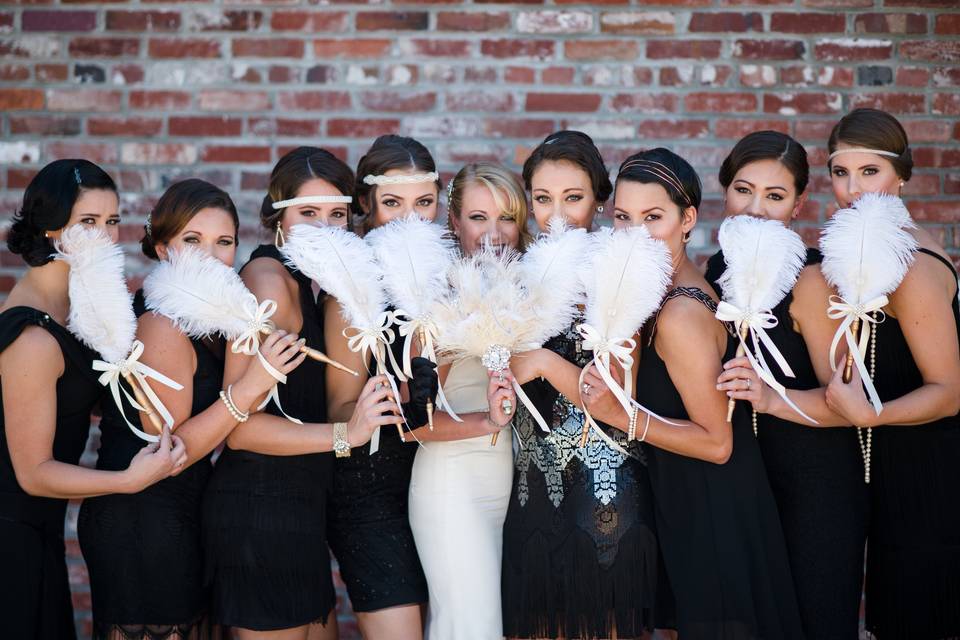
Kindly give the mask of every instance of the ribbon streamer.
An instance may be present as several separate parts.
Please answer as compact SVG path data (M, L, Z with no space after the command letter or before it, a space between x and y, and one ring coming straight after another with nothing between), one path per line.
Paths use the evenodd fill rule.
M840 296L832 295L829 299L830 304L827 313L828 317L835 320L842 319L841 323L836 332L831 343L830 352L830 362L832 370L836 371L836 350L842 337L846 340L849 352L854 354L854 361L859 371L869 399L878 417L882 410L882 405L864 360L871 333L864 324L858 342L854 337L850 328L853 322L858 319L863 323L869 323L874 324L882 320L874 319L870 312L881 311L888 302L887 296L881 295L861 304L850 304Z
M438 360L435 345L439 333L436 324L430 320L420 319L400 319L410 317L403 309L398 309L393 312L395 321L398 326L398 333L400 337L404 337L403 354L403 369L397 374L401 381L413 378L412 371L411 358L413 339L420 334L421 329L424 337L424 343L421 347L421 355L437 364ZM438 379L437 400L437 408L444 411L457 422L463 422L450 405L445 396L441 385Z
M112 396L124 420L133 433L143 440L150 442L158 442L161 437L145 433L133 425L126 417L121 398L121 391L131 406L140 411L146 411L120 383L120 379L129 375L133 377L150 402L163 419L166 426L172 428L174 421L172 416L149 385L147 379L153 379L167 387L178 391L183 389L182 385L139 361L144 349L143 342L134 340L130 353L125 360L117 363L111 363L98 359L91 364L94 370L102 372L99 378L100 384L109 387Z
M762 381L775 391L792 410L814 425L819 423L799 408L788 396L786 387L777 381L760 348L761 343L785 375L792 378L796 377L786 359L765 330L776 327L779 321L771 312L745 311L726 301L722 301L718 304L715 316L720 320L734 323L740 343L749 362ZM745 324L748 328L753 350L749 349L743 337L742 329Z

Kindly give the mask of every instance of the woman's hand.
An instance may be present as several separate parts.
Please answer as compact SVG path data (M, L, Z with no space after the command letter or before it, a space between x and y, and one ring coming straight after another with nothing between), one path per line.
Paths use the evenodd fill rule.
M626 416L623 407L600 376L595 364L591 363L584 368L583 381L580 387L580 398L586 408L594 419L621 429L619 418ZM617 383L622 385L622 376L619 367L612 367L611 375Z
M352 448L362 445L370 440L374 431L384 425L403 424L398 405L393 397L393 392L386 376L382 375L370 378L363 387L347 426L347 438Z
M768 413L773 395L773 391L761 379L750 363L748 357L740 356L727 361L723 366L724 370L717 380L717 390L724 391L729 398L747 401L751 403L753 409L759 413Z
M849 383L843 383L842 376L844 367L841 361L827 387L825 393L825 400L828 407L833 411L843 416L850 421L853 426L862 427L869 427L879 423L877 414L866 396L858 368L854 365L852 379Z
M298 339L298 335L278 329L267 336L261 344L259 350L266 362L283 375L287 375L298 367L306 359L306 354L299 351L305 344L305 339ZM260 359L256 357L256 362L247 367L245 372L234 386L240 387L252 397L258 397L268 392L278 381L264 366Z
M510 424L517 407L516 395L512 386L515 377L508 369L501 373L493 372L488 372L489 380L487 394L489 417L487 421L491 433L498 432ZM506 411L504 407L505 400L509 403L510 410Z
M136 454L125 471L129 488L129 493L136 493L171 475L175 475L182 470L187 459L187 455L185 445L179 437L171 435L169 428L164 426L158 442L147 444Z

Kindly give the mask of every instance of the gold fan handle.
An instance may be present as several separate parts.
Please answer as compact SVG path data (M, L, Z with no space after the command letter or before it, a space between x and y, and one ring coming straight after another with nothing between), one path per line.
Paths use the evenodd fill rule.
M144 409L143 413L145 413L150 423L158 434L162 434L164 425L162 420L155 408L142 390L132 374L126 373L124 378L131 389L138 404Z
M328 365L355 376L359 375L357 372L334 360L319 350L304 346L300 348L300 352L305 354L312 359Z
M426 405L426 409L428 420L428 426L431 432L434 430L434 405L432 399L428 399ZM421 326L418 330L418 337L420 342L421 354L426 342L426 336L424 328Z
M740 334L741 340L736 351L736 357L742 357L745 353L745 341L750 327L745 323L743 323L740 330ZM736 401L732 397L728 401L726 422L731 422L735 408Z
M854 354L852 351L848 351L842 377L842 381L848 384L852 379L854 363ZM859 343L861 324L861 320L858 318L851 323L851 330L854 336L854 342Z

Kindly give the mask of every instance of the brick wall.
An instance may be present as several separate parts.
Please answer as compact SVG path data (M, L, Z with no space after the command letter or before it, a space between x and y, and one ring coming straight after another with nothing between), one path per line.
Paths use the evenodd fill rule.
M824 161L827 134L840 115L859 105L875 106L896 113L911 134L917 168L904 193L914 217L931 228L956 259L960 258L960 9L957 0L610 0L597 3L477 1L466 5L439 0L369 3L332 0L325 7L282 0L233 3L31 1L0 9L0 208L8 218L33 172L53 158L83 156L103 165L116 177L123 192L123 240L137 241L145 212L167 184L183 176L202 176L231 192L245 216L244 249L262 237L253 223L271 166L286 149L305 142L327 146L354 165L374 135L394 131L416 136L432 149L447 177L466 161L493 158L518 167L533 144L560 126L583 129L596 138L611 167L640 147L666 145L683 154L699 170L707 188L702 225L691 246L702 255L713 250L720 208L716 171L723 157L741 134L760 128L774 128L792 134L807 146L813 164L812 197L801 222L808 241L833 206ZM0 293L9 290L21 269L19 259L0 249ZM130 272L140 275L144 264L131 244ZM74 564L81 608L89 600L82 592L82 567Z

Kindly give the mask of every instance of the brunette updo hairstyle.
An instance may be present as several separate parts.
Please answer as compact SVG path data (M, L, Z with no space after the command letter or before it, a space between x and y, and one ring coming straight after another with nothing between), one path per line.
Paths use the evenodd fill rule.
M719 181L723 188L727 189L733 181L736 175L742 168L751 163L766 160L777 160L793 175L796 191L798 196L805 191L809 178L809 166L806 152L803 146L790 136L776 131L765 130L750 133L739 140L722 163L719 174Z
M194 178L174 183L162 195L150 213L145 228L145 234L141 241L141 249L144 255L153 260L159 260L155 247L159 244L168 243L182 231L193 217L203 209L214 208L226 211L233 219L235 240L239 229L239 218L235 205L227 193L209 182Z
M26 187L21 208L14 215L12 224L7 235L7 246L12 253L20 255L30 267L41 266L51 261L54 248L49 238L45 237L45 232L60 230L68 223L73 207L83 191L102 189L117 193L116 183L104 170L92 162L81 159L64 159L54 161L42 168Z
M315 179L321 179L331 184L345 196L354 196L354 175L350 167L327 150L317 147L301 146L285 154L277 163L271 173L268 191L261 205L260 218L262 226L273 232L285 209L273 210L273 203L294 198L297 192L305 183Z
M681 212L688 207L700 208L702 191L700 179L691 165L677 154L665 148L660 147L640 152L629 157L622 163L616 181L630 181L648 184L653 183L663 186L673 203L679 207Z
M887 112L871 108L858 108L843 117L832 129L828 143L829 153L833 153L841 142L850 146L891 152L899 155L895 157L883 156L890 161L901 180L908 181L912 175L913 161L907 134L899 121Z
M546 137L533 151L523 165L522 176L527 191L531 190L532 177L541 163L548 161L566 161L582 168L589 176L595 200L599 203L607 202L613 191L613 186L601 155L591 137L583 132L570 130L561 130Z
M355 191L356 197L353 207L355 215L364 216L363 204L371 217L376 214L376 185L368 185L362 181L368 175L381 175L391 170L408 170L426 173L437 172L436 165L433 157L427 148L414 138L390 134L379 136L360 160L357 167ZM435 183L439 194L442 190L442 181L438 178Z

